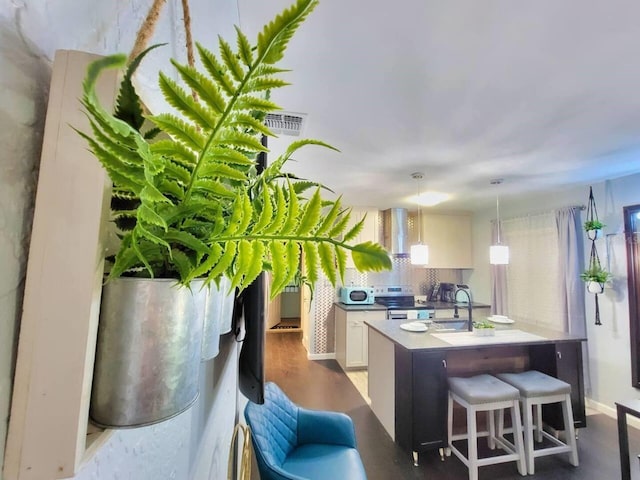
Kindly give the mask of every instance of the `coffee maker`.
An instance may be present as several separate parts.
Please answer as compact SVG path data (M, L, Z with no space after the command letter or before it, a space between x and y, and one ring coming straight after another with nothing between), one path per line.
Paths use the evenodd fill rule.
M444 302L453 303L455 302L455 295L456 285L452 283L440 283L440 301Z

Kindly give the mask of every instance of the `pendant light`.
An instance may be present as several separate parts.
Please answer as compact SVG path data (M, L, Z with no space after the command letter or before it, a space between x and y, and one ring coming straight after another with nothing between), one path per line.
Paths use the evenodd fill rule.
M509 263L509 247L501 244L501 226L499 210L499 196L496 194L497 230L497 244L490 246L489 256L490 258L490 264L497 265L505 265ZM491 181L491 185L498 185L502 183L503 179L496 179Z
M429 253L428 246L421 243L421 204L419 203L420 191L418 187L418 193L417 198L419 206L418 211L418 243L411 246L410 249L410 260L412 265L428 265ZM423 178L423 174L417 172L410 175L412 178L418 181Z

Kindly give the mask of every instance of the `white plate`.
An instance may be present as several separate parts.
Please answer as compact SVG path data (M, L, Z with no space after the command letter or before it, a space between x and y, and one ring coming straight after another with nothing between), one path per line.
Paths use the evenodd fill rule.
M493 315L495 316L491 316L487 317L488 320L495 323L508 324L516 323L515 322L515 321L505 316L497 315Z
M424 332L428 330L428 326L423 322L407 322L409 323L404 323L400 325L401 329L413 332Z

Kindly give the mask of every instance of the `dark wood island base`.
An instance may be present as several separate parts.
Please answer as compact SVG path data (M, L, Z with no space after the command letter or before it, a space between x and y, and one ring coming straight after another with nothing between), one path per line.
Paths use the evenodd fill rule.
M582 342L584 338L522 325L505 333L515 340L505 341L504 337L472 338L468 332L454 333L456 341L453 345L430 333L415 333L402 330L398 327L403 321L386 320L369 322L369 394L372 409L394 441L411 454L416 465L419 453L438 448L442 457L448 444L446 422L447 414L448 376L469 376L482 373L518 372L534 369L560 379L572 385L572 403L575 428L584 428L586 424L582 362ZM543 406L543 418L546 424L556 430L565 430L560 404ZM517 332L524 332L520 341Z

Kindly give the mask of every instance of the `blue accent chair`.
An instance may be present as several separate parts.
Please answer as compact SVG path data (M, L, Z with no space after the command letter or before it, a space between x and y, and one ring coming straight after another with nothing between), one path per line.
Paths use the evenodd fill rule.
M276 384L270 382L265 385L265 402L261 405L249 402L244 411L245 419L251 430L251 436L261 480L366 480L366 474L357 448L353 421L345 414L337 412L308 410L293 403Z

